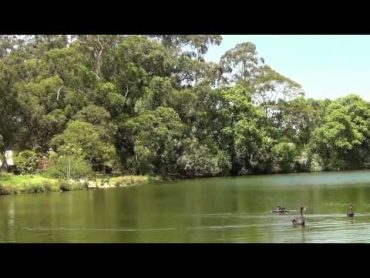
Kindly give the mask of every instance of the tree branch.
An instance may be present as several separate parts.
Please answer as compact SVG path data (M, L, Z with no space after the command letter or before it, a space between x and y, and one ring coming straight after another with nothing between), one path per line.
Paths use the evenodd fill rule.
M56 100L58 101L59 100L60 90L61 90L63 86L59 87L59 88L57 92L57 96Z
M129 92L129 87L126 83L126 89L125 98L125 102L127 97L127 96Z

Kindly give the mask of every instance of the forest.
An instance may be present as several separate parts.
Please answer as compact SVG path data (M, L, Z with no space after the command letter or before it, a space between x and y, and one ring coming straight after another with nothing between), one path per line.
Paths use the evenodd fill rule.
M224 53L217 63L206 61L205 56L210 46L222 44L222 35L1 35L0 40L0 159L6 150L15 150L16 172L31 174L37 171L37 162L42 156L50 155L54 162L49 169L52 176L67 164L74 169L73 174L75 178L92 173L119 173L125 175L154 175L177 178L361 169L367 168L370 164L370 103L351 93L335 100L306 98L303 89L299 84L271 68L251 42L241 43Z

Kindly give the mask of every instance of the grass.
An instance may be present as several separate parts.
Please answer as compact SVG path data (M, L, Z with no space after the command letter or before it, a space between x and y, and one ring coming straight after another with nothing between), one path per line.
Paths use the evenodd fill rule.
M30 185L34 185L41 184L45 182L53 183L57 183L58 181L57 179L49 178L39 175L22 175L4 174L0 174L0 184L6 186L15 186Z
M0 173L0 195L18 194L25 193L34 193L57 192L61 192L79 190L84 190L88 189L87 181L82 183L76 181L72 181L68 182L65 180L60 180L43 176L39 174L31 175L17 175L6 173ZM120 187L129 186L148 183L150 180L150 178L146 176L121 176L115 177L107 178L110 187ZM100 180L95 181L100 184L104 179Z
M128 186L140 184L145 184L149 182L149 177L145 176L121 176L117 177L113 177L109 179L109 184L113 185L117 187Z
M0 174L0 195L4 195L26 193L41 193L55 191L60 191L59 184L58 180L41 176L42 175L16 175L5 173L7 174Z

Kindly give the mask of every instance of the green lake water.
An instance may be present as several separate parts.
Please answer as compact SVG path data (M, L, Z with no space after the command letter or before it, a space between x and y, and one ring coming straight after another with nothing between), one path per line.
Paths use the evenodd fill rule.
M213 178L180 181L123 188L105 189L60 193L35 194L8 196L0 196L0 242L75 243L256 243L370 243L370 171L354 171L352 172L340 172ZM306 227L293 227L291 220L298 215L300 205L306 205L309 209L305 214ZM291 211L285 215L272 214L272 208L277 205L284 206ZM349 202L354 204L355 216L352 220L346 216Z

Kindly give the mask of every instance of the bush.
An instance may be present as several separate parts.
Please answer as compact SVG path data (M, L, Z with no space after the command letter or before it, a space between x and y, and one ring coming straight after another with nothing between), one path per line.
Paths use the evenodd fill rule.
M162 183L164 180L164 178L160 176L152 176L148 177L148 182L153 183Z
M228 172L231 167L228 157L224 152L217 150L217 152L205 145L200 145L196 142L197 143L190 143L188 148L183 155L178 158L177 163L181 173L185 175L190 177L203 176L215 176L223 174Z
M52 182L48 181L44 181L42 184L43 187L45 192L47 192L58 191L55 189L58 189Z
M0 177L5 179L10 178L15 175L12 173L4 172L0 172Z
M121 176L123 177L119 177L113 182L114 186L118 187L120 186L124 186L140 184L148 183L149 182L149 178L146 176Z
M321 171L324 170L324 163L322 158L317 154L313 154L310 160L310 171L315 172Z
M12 188L8 186L0 185L0 195L9 195L13 193L13 189Z
M44 182L43 185L45 192L49 192L52 191L52 184L48 182Z
M293 143L281 142L279 143L273 147L274 161L274 167L276 172L289 172L294 170L296 158L298 153L297 150L296 145Z
M64 192L69 191L73 191L77 190L84 189L86 188L84 183L81 184L81 183L73 181L62 180L59 184L59 189Z
M45 189L43 185L41 184L37 184L25 183L23 187L20 191L20 192L29 193L44 193L45 191Z
M0 151L0 169L1 169L4 163L4 156ZM1 134L0 136L0 150L1 148ZM0 174L1 176L1 172Z
M3 136L0 134L0 148L1 150L4 146ZM0 155L0 160L1 158L1 153Z
M37 168L38 158L36 153L30 150L26 150L21 152L15 157L15 162L17 170L22 174L33 174L35 173Z
M88 182L86 181L81 181L77 184L79 185L79 189L83 190L87 190L88 188Z
M305 150L304 149L296 159L295 162L295 169L299 172L305 172L310 170L310 164L309 166L310 160L309 153Z
M77 179L91 175L92 173L91 165L86 161L80 157L76 156L60 156L51 167L47 170L46 174L50 176L55 178L66 179L72 178Z
M28 192L33 193L44 193L46 191L44 187L40 184L31 184L30 187L30 191Z
M70 185L70 189L71 191L80 190L84 190L86 188L85 183L81 183L77 181L69 181Z
M60 181L59 186L60 190L64 192L69 191L71 191L72 188L70 183L68 181L62 180L64 181Z

